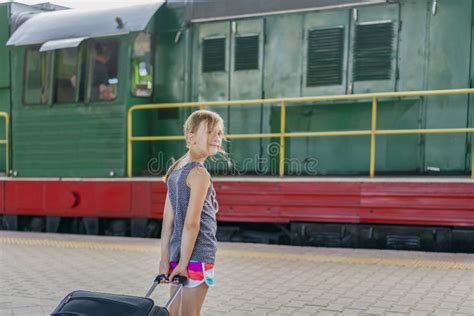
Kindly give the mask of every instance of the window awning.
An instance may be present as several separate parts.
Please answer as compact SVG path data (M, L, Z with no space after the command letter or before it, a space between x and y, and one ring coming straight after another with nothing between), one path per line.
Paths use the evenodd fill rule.
M70 48L78 47L82 41L86 39L86 37L79 37L81 38L76 38L60 40L53 40L45 42L40 48L39 52L43 52L57 49Z
M42 45L41 50L44 51L61 48L76 47L84 40L88 38L121 35L145 30L150 20L156 12L166 2L162 1L123 7L102 9L98 10L83 10L75 9L41 13L34 16L19 27L12 35L6 45L9 46Z

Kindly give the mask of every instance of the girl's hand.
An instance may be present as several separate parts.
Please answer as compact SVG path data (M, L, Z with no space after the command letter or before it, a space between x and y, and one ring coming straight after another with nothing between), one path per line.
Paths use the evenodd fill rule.
M163 274L164 275L168 278L161 283L169 283L169 274L170 266L169 261L165 260L161 260L159 266L159 275Z
M175 276L179 275L188 278L187 265L184 265L180 263L178 263L178 264L169 276L169 282L173 282L174 284L178 284L177 283L172 281Z

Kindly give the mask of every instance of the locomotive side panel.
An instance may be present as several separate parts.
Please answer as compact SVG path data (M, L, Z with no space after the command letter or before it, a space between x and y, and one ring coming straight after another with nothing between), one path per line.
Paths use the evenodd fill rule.
M454 4L437 2L437 6L431 1L402 1L392 4L380 4L349 9L324 10L316 12L263 16L265 26L263 66L263 94L265 98L284 96L298 96L453 88L467 88L470 42L465 40L470 31L472 1L465 1ZM376 152L376 169L378 173L426 174L436 169L445 174L469 172L466 163L466 135L413 135L377 135ZM322 138L289 138L286 142L287 173L291 175L304 174L336 175L367 174L369 167L370 140L365 136ZM445 127L466 127L467 96L450 96L407 99L387 102L379 99L378 129L409 129ZM370 102L350 102L326 106L288 104L286 132L357 130L370 128ZM211 81L207 82L206 91L225 91L225 86L229 86L230 98L237 99L249 86L258 85L258 80L234 86L231 79L235 77L234 69L230 68L230 73L217 83ZM261 118L263 125L269 124L273 133L280 131L280 108L274 105L269 118L264 112ZM270 140L252 151L246 146L234 163L239 164L244 157L265 156ZM196 23L194 29L217 27L229 22L234 26L249 20ZM259 125L244 118L237 121L250 130L257 129ZM275 174L273 167L278 153L269 154L268 174ZM315 158L318 168L308 173L307 163ZM233 38L226 46L232 56L237 41ZM455 37L447 44L451 24L455 25ZM194 67L194 80L200 80L199 67ZM230 148L238 152L238 140L233 140ZM237 125L230 115L226 121L233 121L231 130ZM324 57L324 51L332 51L331 56ZM195 46L200 57L202 53L199 46ZM244 172L256 169L249 167Z
M263 65L264 71L263 85L265 98L297 97L301 96L301 86L303 61L300 57L303 38L303 26L304 20L302 14L285 14L265 17L265 40ZM274 175L278 174L278 169L279 139L266 139L268 141L264 143L262 159L267 160L267 173ZM280 105L270 105L262 118L263 122L269 122L271 132L279 131L280 127ZM287 148L291 148L289 142Z
M437 1L438 5L436 14L431 13L429 21L428 55L427 90L458 88L469 88L469 64L471 47L470 43L472 0L450 1ZM430 167L436 168L443 172L467 173L466 158L467 149L466 140L466 134L438 135L433 134L425 136L425 155L424 170ZM462 128L467 127L467 106L468 95L455 95L451 96L430 97L426 99L426 104L423 116L425 128Z
M60 76L57 70L53 72L53 59L57 65L59 51L40 53L39 56L45 56L48 63L39 65L38 71L47 78L46 88L41 88L42 104L35 104L29 90L24 87L25 76L33 74L31 68L27 69L34 59L26 53L30 49L20 48L14 50L14 62L13 67L17 70L13 75L16 92L13 97L13 113L15 118L12 123L13 157L13 172L22 177L108 177L112 175L125 176L125 160L126 132L125 125L126 119L125 94L129 92L123 80L116 79L118 82L116 87L117 95L115 99L110 101L74 102L60 102L49 85L53 82L50 78ZM114 58L116 62L115 78L126 78L129 70L128 63L121 62L123 58L127 60L128 47L130 43L114 38L109 41L114 44ZM87 49L91 46L86 42L78 48L82 55L82 49Z
M183 10L160 10L156 16L155 41L154 45L155 49L154 87L153 102L158 103L184 102L189 100L189 84L190 80L188 70L192 53L192 48L190 44L191 31L183 25ZM152 116L151 135L167 136L172 135L182 135L184 121L190 110L186 108L176 108L147 111L143 113ZM185 153L184 141L158 141L151 143L151 157L147 168L152 175L164 174L172 156L176 159Z
M0 112L5 112L10 113L11 105L11 83L10 79L11 73L10 66L11 60L9 51L5 45L10 35L10 27L9 23L10 19L10 4L0 4L0 77ZM5 150L5 145L0 145L0 173L5 173L6 165ZM0 117L0 139L5 139L5 120Z

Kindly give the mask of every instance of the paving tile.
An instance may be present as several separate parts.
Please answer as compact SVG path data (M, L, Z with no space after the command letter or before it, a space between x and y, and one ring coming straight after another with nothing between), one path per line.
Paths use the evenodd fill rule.
M11 316L15 315L13 313L13 309L9 308L4 308L6 309L0 309L0 315L3 316Z
M343 312L340 313L340 315L348 316L352 316L361 315L363 311L362 310L354 309L345 308Z
M474 307L461 307L457 309L457 312L460 313L470 314L474 315Z
M370 314L379 315L383 315L385 314L387 310L384 308L380 308L372 307L368 309L365 312L365 313Z
M431 315L431 311L421 310L411 310L411 313L410 311L409 316L424 316Z
M393 302L382 300L378 300L377 302L370 304L370 307L380 308L389 309L393 306Z
M320 316L331 316L340 315L340 313L338 312L324 310L320 310L322 311L319 311L317 315Z
M410 306L396 305L392 305L389 309L388 311L390 312L405 313L409 313L412 309L412 307Z
M13 308L13 311L15 315L39 315L43 315L44 313L43 308L42 310L41 306L30 306L28 307L21 307Z
M452 315L457 311L450 309L446 309L436 308L432 313L432 315L437 316L441 316Z

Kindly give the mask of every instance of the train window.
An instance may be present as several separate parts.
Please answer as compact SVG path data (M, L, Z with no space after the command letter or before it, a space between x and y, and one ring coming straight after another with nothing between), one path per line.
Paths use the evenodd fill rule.
M241 70L250 70L259 68L259 35L240 35L235 38L235 63L234 68L236 71Z
M133 50L132 73L132 95L140 97L148 97L152 95L153 83L153 69L152 65L151 42L151 35L148 33L139 33L134 42Z
M89 53L91 74L89 82L90 88L90 100L93 102L114 100L117 96L119 79L118 78L118 62L119 42L115 40L94 40L89 47Z
M383 23L369 23L356 25L355 32L354 58L353 69L353 77L354 81L378 80L390 80L392 73L393 47L394 33L394 22L385 22Z
M225 49L226 37L216 37L203 39L202 46L202 72L225 71L226 57L226 53Z
M54 83L54 103L72 103L76 101L76 89L78 80L77 76L78 60L78 49L76 48L59 49L56 53L55 60Z
M335 28L308 30L307 55L306 87L315 86L338 85L342 84L344 44L343 40L344 34L344 28L342 27Z
M49 101L49 88L50 76L51 52L44 52L40 53L38 47L26 48L25 61L24 84L24 93L23 98L25 104L47 104Z

